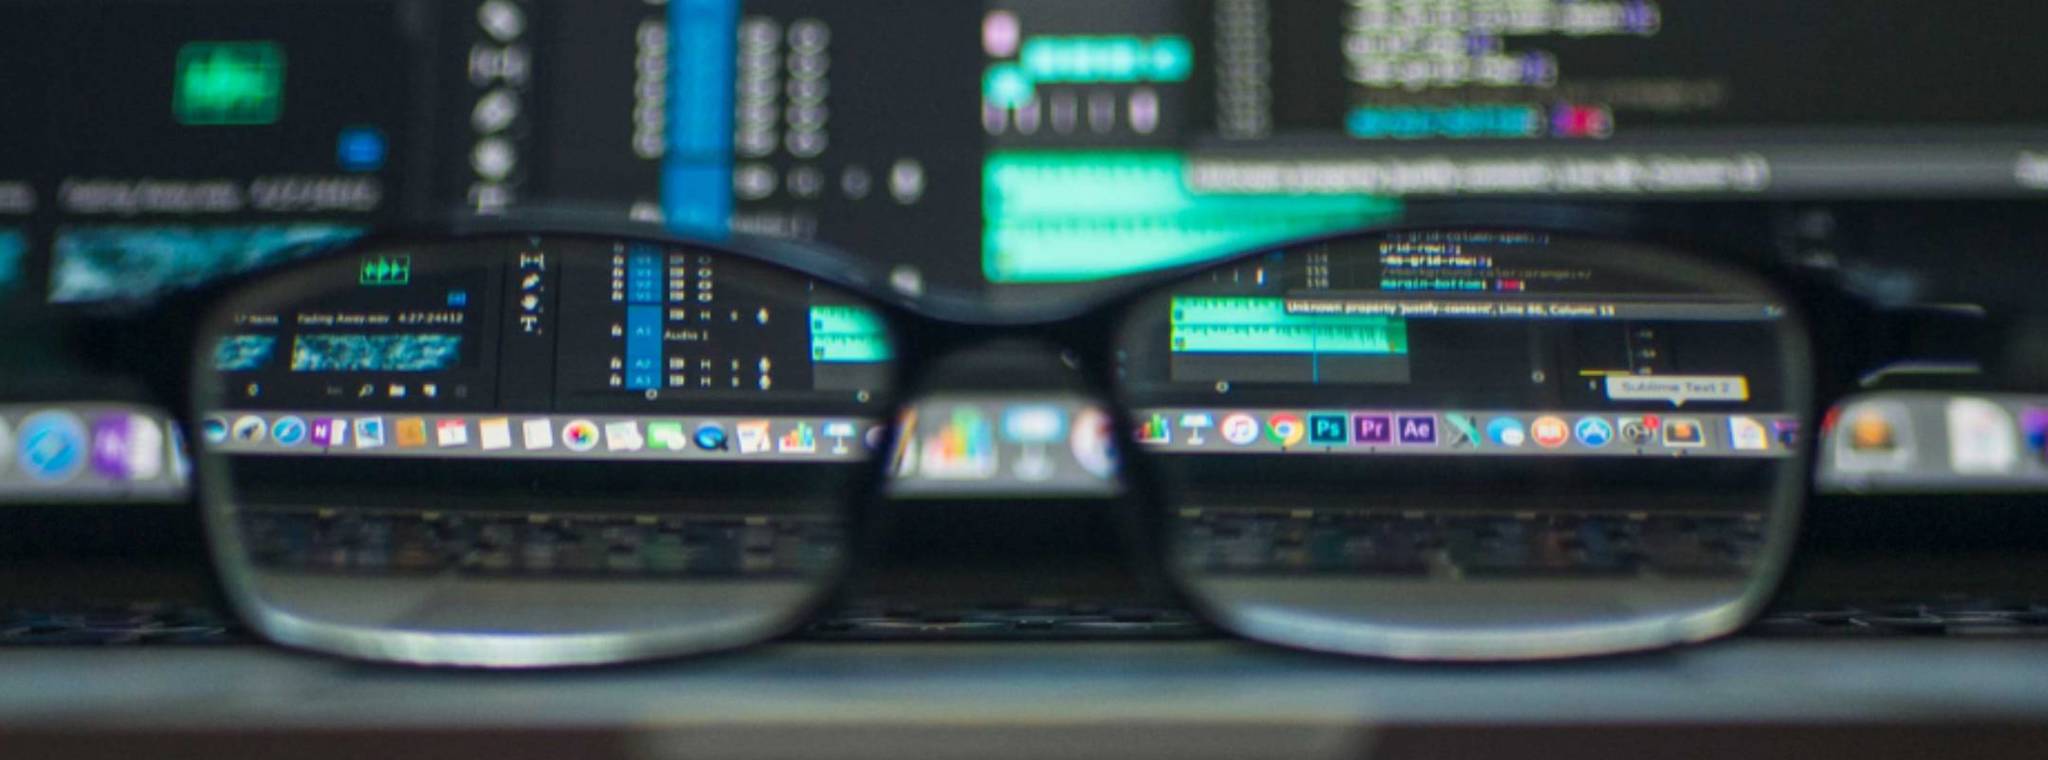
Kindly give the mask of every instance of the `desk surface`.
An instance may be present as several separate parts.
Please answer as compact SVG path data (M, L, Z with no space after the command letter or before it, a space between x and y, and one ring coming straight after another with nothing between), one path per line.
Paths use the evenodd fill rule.
M1547 741L1580 757L1641 756L1647 746L1710 748L1724 742L1748 759L1824 749L1875 757L1965 753L1974 757L2048 757L2048 641L1838 640L1738 640L1671 652L1568 663L1480 667L1353 661L1226 642L1021 644L787 644L705 659L584 671L507 673L425 671L362 665L261 647L0 650L0 743L52 753L91 746L95 753L191 746L241 754L308 740L330 751L398 738L421 757L488 753L501 758L575 753L590 757L972 756L977 758L1038 757L1462 756L1459 749L1496 757L1503 748L1539 756Z

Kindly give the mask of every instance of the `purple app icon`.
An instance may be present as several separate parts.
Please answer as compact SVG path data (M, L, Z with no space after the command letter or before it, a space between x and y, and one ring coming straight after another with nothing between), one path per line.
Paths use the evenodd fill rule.
M108 414L95 419L92 426L92 441L90 463L93 471L108 479L117 480L127 480L131 474L128 454L131 448L133 432L129 416L125 414Z
M2027 408L2022 411L2022 429L2027 449L2038 458L2048 459L2048 409L2040 408Z
M338 445L342 442L337 434L338 430L346 430L346 421L332 418L316 418L310 423L309 440L312 445L318 447L328 447Z
M1771 425L1774 436L1780 445L1789 449L1795 448L1799 445L1800 423L1796 420L1773 420Z
M1391 443L1393 436L1393 424L1390 416L1385 414L1358 414L1353 416L1353 432L1352 441L1354 445L1374 445Z
M1437 421L1435 415L1401 415L1396 418L1399 442L1403 445L1434 445L1438 442Z

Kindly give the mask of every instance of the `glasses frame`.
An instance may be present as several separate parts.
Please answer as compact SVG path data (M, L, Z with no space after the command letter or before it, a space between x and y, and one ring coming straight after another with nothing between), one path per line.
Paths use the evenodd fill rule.
M206 366L199 325L208 325L232 295L301 277L335 257L400 242L410 245L521 236L621 240L687 247L775 266L868 299L890 327L898 347L889 399L880 420L894 420L902 405L932 390L922 379L935 362L977 346L1021 341L1056 348L1078 368L1079 390L1101 402L1119 431L1135 428L1113 373L1118 330L1105 328L1158 290L1208 270L1303 246L1375 235L1438 229L1529 232L1653 246L1769 294L1787 306L1786 375L1811 379L1787 388L1788 406L1804 424L1796 493L1782 492L1766 529L1767 551L1739 600L1679 620L1653 620L1601 630L1566 630L1472 637L1427 647L1388 633L1282 630L1236 622L1195 593L1169 568L1162 539L1172 510L1150 458L1138 445L1118 440L1128 507L1116 514L1146 579L1212 626L1242 637L1292 648L1401 659L1514 660L1586 656L1643 650L1707 639L1733 631L1763 609L1790 563L1802 504L1810 497L1818 412L1825 400L1842 394L1839 363L1813 362L1815 345L1855 345L1853 329L1820 335L1802 313L1838 314L1858 308L1837 290L1792 270L1729 256L1702 256L1681 236L1644 228L1634 216L1575 207L1471 206L1416 213L1396 222L1295 239L1127 278L1074 297L1025 308L992 309L970 293L892 288L886 275L827 245L742 236L714 242L673 233L654 225L504 214L385 231L309 254L297 261L167 296L145 309L94 315L78 329L102 368L140 379L156 404L173 411L195 461L194 505L206 527L218 584L239 615L260 635L291 647L377 662L495 668L586 666L695 655L744 647L793 633L843 597L846 582L876 555L874 505L882 498L889 458L876 455L846 508L847 560L821 593L774 630L568 635L416 633L296 619L253 598L250 578L230 553L239 546L218 457L206 456L193 423L203 414L195 389ZM894 450L896 427L888 424L884 451Z

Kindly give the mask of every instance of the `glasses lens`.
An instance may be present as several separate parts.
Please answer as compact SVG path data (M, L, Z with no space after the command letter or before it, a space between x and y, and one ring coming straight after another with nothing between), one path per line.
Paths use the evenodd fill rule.
M1802 328L1769 288L1710 262L1642 244L1491 231L1431 231L1354 237L1239 260L1198 274L1139 301L1118 330L1124 398L1136 417L1135 442L1168 495L1162 546L1183 587L1222 624L1258 638L1310 648L1399 657L1477 659L1552 657L1647 647L1723 634L1752 612L1782 566L1804 474L1803 412L1810 389Z
M782 631L829 587L844 560L846 498L868 478L893 355L882 317L862 300L807 276L728 253L670 244L587 238L506 237L378 245L267 278L229 296L203 328L196 390L205 506L218 563L244 616L262 632L288 643L382 660L510 666L585 663L690 652L745 643Z

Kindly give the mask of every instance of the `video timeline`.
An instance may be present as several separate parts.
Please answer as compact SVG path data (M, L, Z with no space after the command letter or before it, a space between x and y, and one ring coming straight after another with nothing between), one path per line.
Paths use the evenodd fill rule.
M451 334L406 334L384 335L344 334L301 334L295 339L291 368L295 372L439 372L456 368L460 363L462 336Z

